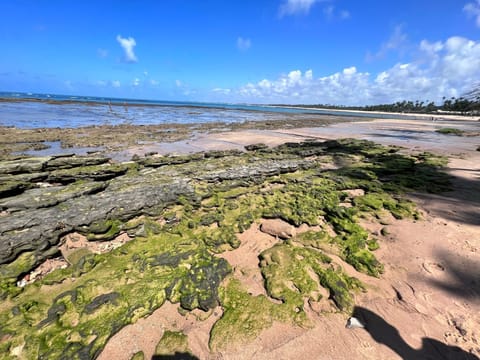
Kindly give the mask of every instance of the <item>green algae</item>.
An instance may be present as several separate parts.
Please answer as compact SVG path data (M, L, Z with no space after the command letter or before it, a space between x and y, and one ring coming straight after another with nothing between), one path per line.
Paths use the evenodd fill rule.
M374 276L380 276L383 268L373 253L381 244L357 223L362 215L380 219L386 211L396 218L419 218L415 205L402 197L403 191L442 191L450 187L448 177L439 170L446 160L429 153L400 155L397 148L385 147L370 142L350 140L286 144L268 152L262 147L250 149L248 154L215 153L190 159L149 159L128 171L143 171L141 167L162 167L164 177L174 174L198 174L200 167L223 171L235 163L243 166L264 159L289 159L312 157L310 165L258 177L220 180L216 178L201 180L201 173L191 180L196 194L178 197L176 204L164 209L153 209L150 216L135 217L127 221L113 218L95 222L80 230L91 240L107 240L125 231L136 239L109 253L100 255L79 252L71 261L72 266L50 273L40 281L22 289L15 286L16 279L32 269L35 253L25 253L10 264L0 266L2 296L15 302L4 304L0 311L0 334L5 340L0 343L0 350L7 355L15 347L24 344L23 353L27 358L94 358L112 335L124 326L150 314L167 300L178 303L187 311L197 308L208 311L220 303L225 313L212 329L210 343L211 350L222 349L235 342L251 340L276 320L307 327L308 321L304 307L305 300L320 301L325 291L340 311L349 311L354 304L355 291L364 289L358 280L346 274L328 255L336 255L359 271ZM312 230L276 245L260 254L260 266L268 296L251 296L236 279L220 284L230 271L229 263L213 255L240 246L238 235L263 218L280 218L293 225L320 226L320 230ZM340 204L348 198L345 190L362 189L365 193L350 200L352 208ZM330 159L341 167L328 171L321 166ZM327 227L332 227L336 235L328 234Z
M341 311L348 311L354 306L352 292L361 288L361 284L356 280L348 276L340 269L332 270L331 258L321 250L301 246L293 240L288 242L276 245L260 254L260 267L264 278L267 292L271 297L288 305L291 311L300 314L304 313L303 305L305 299L316 301L321 300L321 286L329 290L330 297Z
M190 310L197 307L205 310L217 305L217 289L224 276L230 271L227 263L222 259L214 258L201 243L186 242L179 236L168 234L128 243L122 248L107 254L94 256L95 266L82 273L77 272L74 267L55 272L46 277L42 282L26 288L22 296L16 299L20 306L24 306L35 297L36 301L35 307L29 306L28 317L22 312L14 317L8 313L1 313L2 330L24 339L26 344L23 351L31 357L59 358L63 357L78 358L78 351L84 351L90 359L102 348L110 336L122 327L140 317L147 315L163 304L166 299L180 304ZM72 284L73 292L61 292L66 287L57 274L66 279L74 276L77 280ZM178 257L176 262L160 262L156 256L168 253ZM38 330L34 333L27 329L34 325ZM55 275L60 282L52 281ZM72 338L78 339L72 342Z
M132 356L130 360L144 360L145 357L143 351L138 351L140 352L137 352Z
M209 345L211 350L217 351L253 340L261 333L261 331L270 327L274 321L290 322L297 323L304 323L305 317L299 319L295 313L292 314L284 304L275 304L264 295L252 296L244 289L238 280L234 279L230 279L226 285L221 287L219 292L220 300L224 311L222 316L214 325L211 331Z
M465 132L461 130L456 128L442 128L435 130L438 133L447 135L451 135L462 136L464 133Z
M24 252L12 263L0 265L0 274L2 277L2 279L15 279L22 274L30 270L32 266L35 262L35 252Z
M22 275L26 273L34 266L35 262L35 252L24 252L14 261L8 264L4 264L0 265L0 300L7 299L5 298L15 296L20 293L21 293L22 289L16 286L16 282L18 278Z
M106 241L114 239L118 235L122 229L123 223L118 220L106 220L102 221L98 221L93 223L88 227L87 240L92 241Z
M188 337L184 333L175 331L166 330L156 346L155 355L166 356L171 355L175 355L175 353L192 354L188 344Z

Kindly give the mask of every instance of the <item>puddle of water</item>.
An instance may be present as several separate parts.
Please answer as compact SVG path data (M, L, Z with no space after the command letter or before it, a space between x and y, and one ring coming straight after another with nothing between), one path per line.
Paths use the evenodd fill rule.
M87 154L104 150L104 147L83 147L61 148L61 141L54 141L52 142L43 142L46 146L50 146L46 149L38 150L30 150L14 153L17 155L40 156L56 156L64 154L87 155Z

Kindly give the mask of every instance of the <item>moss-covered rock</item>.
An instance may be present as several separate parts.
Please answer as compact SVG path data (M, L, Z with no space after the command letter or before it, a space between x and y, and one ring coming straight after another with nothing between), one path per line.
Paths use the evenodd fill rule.
M254 339L259 335L261 331L270 327L274 320L288 322L296 317L282 304L275 304L263 295L253 296L243 289L239 281L232 278L224 287L220 288L220 301L224 312L222 316L214 325L211 331L209 346L212 351L219 351L226 348L230 348L244 344ZM298 320L301 324L304 318Z
M188 344L188 337L183 333L174 331L166 330L157 345L155 351L155 355L172 356L176 353L191 354L191 351Z

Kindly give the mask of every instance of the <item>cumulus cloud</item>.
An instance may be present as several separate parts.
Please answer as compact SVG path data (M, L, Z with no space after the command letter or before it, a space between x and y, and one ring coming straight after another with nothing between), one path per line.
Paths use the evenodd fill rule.
M480 42L473 41L462 37L452 37L444 41L430 42L424 39L417 47L418 59L413 59L408 62L399 63L376 74L360 71L354 65L332 74L315 78L311 69L306 71L294 70L280 76L275 80L264 79L256 83L249 83L233 92L241 101L271 103L315 103L349 105L359 105L385 103L406 100L421 100L440 101L443 96L460 96L471 88L480 77Z
M114 80L111 82L111 86L117 88L119 88L121 86L121 82L118 80Z
M237 40L237 47L240 51L244 51L248 50L251 46L251 40L247 38L238 37Z
M153 86L157 86L159 85L159 81L152 79L150 79L149 83L151 83L149 84Z
M466 4L463 9L467 14L470 18L471 17L475 18L475 20L477 27L480 27L480 0L476 0L476 2L471 2Z
M132 37L124 38L120 35L117 35L116 39L124 51L124 57L125 61L130 63L134 63L138 62L138 59L134 52L134 47L136 46L136 42L134 38Z
M288 15L294 15L301 14L305 15L308 14L311 8L315 3L320 2L325 0L285 0L280 6L279 12L279 16L282 17Z

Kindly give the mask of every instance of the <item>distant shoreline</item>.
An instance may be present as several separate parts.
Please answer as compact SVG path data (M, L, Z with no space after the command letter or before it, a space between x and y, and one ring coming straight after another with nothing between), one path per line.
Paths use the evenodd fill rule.
M309 110L316 110L336 112L342 113L349 114L348 116L354 116L358 113L367 114L390 115L394 115L403 116L406 118L419 118L423 119L427 118L443 119L454 120L458 120L479 121L480 117L476 116L464 115L458 115L446 113L409 113L389 112L375 111L359 110L337 109L332 109L316 107L312 107L304 106L300 107L296 106L287 106L271 105L272 107L289 108Z

